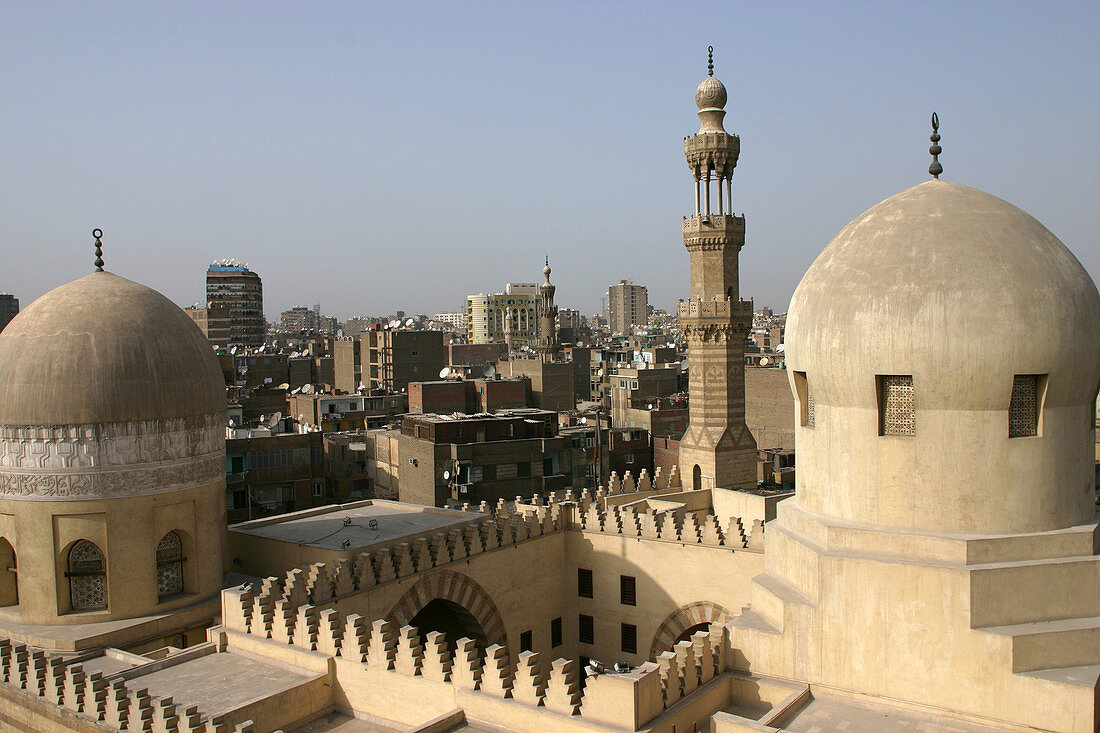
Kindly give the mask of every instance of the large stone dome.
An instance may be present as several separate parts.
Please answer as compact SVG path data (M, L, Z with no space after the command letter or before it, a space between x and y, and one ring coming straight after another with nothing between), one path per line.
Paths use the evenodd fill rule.
M798 502L809 510L853 522L951 532L1023 532L1055 529L1090 520L1094 510L1092 410L1100 375L1100 296L1087 272L1059 240L1031 216L999 198L956 183L932 180L894 195L860 215L839 233L810 267L791 300L786 331L787 362L801 413L797 428ZM1033 436L1021 435L1009 414L1017 415L1030 383L1036 423ZM913 410L899 432L884 424L883 409Z
M65 425L177 419L222 412L225 408L224 384L216 357L197 325L176 305L152 289L108 272L96 272L45 293L11 321L0 335L0 425Z

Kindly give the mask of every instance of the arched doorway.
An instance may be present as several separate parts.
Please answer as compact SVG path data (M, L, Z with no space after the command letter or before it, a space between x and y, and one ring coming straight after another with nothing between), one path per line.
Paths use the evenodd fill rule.
M18 589L17 558L13 547L6 538L0 536L0 606L10 606L18 604Z
M479 621L464 607L454 602L442 599L433 599L410 620L409 625L417 627L421 640L421 644L425 643L428 633L433 631L443 633L446 637L449 649L454 650L457 646L457 640L464 637L474 639L479 650L484 650L488 645L488 639Z
M692 471L692 490L701 490L702 486L701 475L701 469L699 465L695 464Z
M650 659L655 659L659 653L671 650L677 642L687 639L696 632L702 630L709 630L711 624L727 622L733 620L733 614L721 605L708 601L700 601L683 606L672 613L660 624L654 636L650 650Z
M438 630L448 634L448 644L452 645L462 636L466 636L486 645L498 644L508 646L503 619L488 593L478 584L466 575L448 570L440 570L431 573L421 579L403 595L386 616L397 628L407 625L417 626L415 619L419 618L422 623L428 621L442 625L450 624L450 634L442 628L420 629L422 638L430 631ZM459 637L451 638L451 633L457 633L460 628L475 629L470 622L471 617L480 629L480 636L475 638L468 633L461 633ZM419 616L424 611L429 612L424 617ZM436 600L440 603L429 608Z

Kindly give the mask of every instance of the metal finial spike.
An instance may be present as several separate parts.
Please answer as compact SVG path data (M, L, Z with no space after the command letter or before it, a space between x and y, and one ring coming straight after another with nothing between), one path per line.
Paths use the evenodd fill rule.
M102 249L101 238L103 234L102 230L98 228L92 230L92 234L95 239L96 248L95 249L96 258L94 262L96 268L95 272L104 272L103 268L104 262L102 258Z
M938 156L942 151L942 147L938 144L941 138L938 132L939 124L938 115L934 112L931 117L932 129L933 131L930 137L932 144L929 149L929 153L934 157L929 167L929 172L937 181L943 170L942 166L938 160Z
M714 67L713 60L713 45L708 46L708 76L713 77L713 71Z

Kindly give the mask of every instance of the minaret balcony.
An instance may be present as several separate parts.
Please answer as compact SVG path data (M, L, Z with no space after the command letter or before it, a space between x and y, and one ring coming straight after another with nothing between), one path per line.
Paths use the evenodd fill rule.
M680 320L709 321L717 323L728 323L747 319L751 322L753 311L753 300L702 300L694 299L680 300L678 304L678 316Z

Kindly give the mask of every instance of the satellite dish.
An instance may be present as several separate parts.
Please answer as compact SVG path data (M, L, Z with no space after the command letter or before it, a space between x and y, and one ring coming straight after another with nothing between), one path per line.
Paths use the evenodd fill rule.
M405 322L405 326L411 328L414 324L414 318L410 318Z
M438 374L441 379L447 379L451 375L452 371L449 367L443 367Z
M496 375L497 371L496 367L492 364L486 364L482 371L484 377L488 378L492 378Z
M290 385L289 384L284 382L279 385L278 384L278 389L283 390L289 389Z
M232 428L236 426L236 424L235 420L231 419L230 419L228 423L229 427Z
M312 384L307 384L302 387L302 394L311 394L314 392L314 388Z
M450 471L448 470L444 470L442 474L442 478L446 481L450 479L451 475Z
M766 366L770 363L768 357L762 357L760 360L759 365L762 366Z
M281 420L283 416L281 412L278 411L269 418L268 423L268 428L274 428Z

